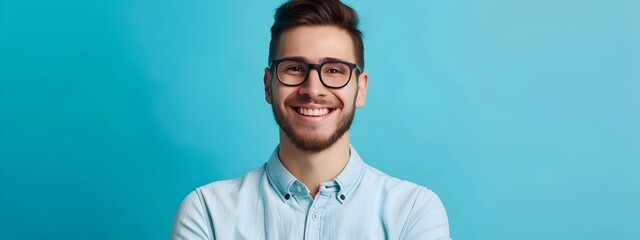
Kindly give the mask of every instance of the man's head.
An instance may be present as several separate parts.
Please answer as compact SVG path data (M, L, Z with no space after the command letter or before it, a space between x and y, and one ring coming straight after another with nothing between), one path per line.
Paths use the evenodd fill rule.
M358 19L354 10L338 1L328 0L289 1L276 10L275 21L272 29L272 39L270 44L269 67L265 69L264 83L266 101L271 104L275 118L281 129L281 134L285 134L298 149L310 152L319 152L326 149L345 136L351 125L356 107L362 107L365 102L368 74L361 69L364 65L362 38L357 26Z
M352 39L356 57L356 63L362 68L364 68L364 45L361 31L358 29L359 19L357 13L350 7L337 0L293 0L284 3L277 9L274 18L274 23L271 28L271 39L269 49L269 58L268 56L269 65L275 58L279 39L282 33L288 29L301 25L316 26L335 26L343 29L347 31Z

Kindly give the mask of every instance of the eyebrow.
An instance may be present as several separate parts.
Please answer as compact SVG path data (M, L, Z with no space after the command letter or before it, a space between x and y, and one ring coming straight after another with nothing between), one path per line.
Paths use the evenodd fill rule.
M336 61L349 62L348 60L338 58L330 57L323 57L325 58L320 58L319 61L321 63L332 61ZM301 56L291 56L293 57L288 57L280 58L280 60L297 60L307 62L307 63L310 62L309 59L306 58Z

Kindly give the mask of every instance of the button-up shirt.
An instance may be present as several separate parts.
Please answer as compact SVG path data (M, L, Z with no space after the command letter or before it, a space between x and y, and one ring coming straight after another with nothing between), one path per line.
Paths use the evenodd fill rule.
M440 200L431 190L410 182L391 177L364 163L352 146L349 160L340 174L334 180L322 183L316 196L312 198L307 187L286 170L279 159L277 147L267 163L260 168L249 172L241 178L216 182L197 188L186 197L180 206L174 222L171 239L425 239L442 240L449 239L449 230L446 212Z

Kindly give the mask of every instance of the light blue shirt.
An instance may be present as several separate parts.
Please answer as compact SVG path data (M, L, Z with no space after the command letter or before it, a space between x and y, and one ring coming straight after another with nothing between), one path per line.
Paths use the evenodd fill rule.
M332 181L322 183L315 199L311 198L305 185L288 172L280 162L276 149L267 163L260 168L249 172L241 178L216 182L197 188L186 197L180 206L174 222L171 239L413 239L446 240L450 239L447 215L441 201L431 190L413 183L391 177L364 163L352 146L349 160L342 172Z

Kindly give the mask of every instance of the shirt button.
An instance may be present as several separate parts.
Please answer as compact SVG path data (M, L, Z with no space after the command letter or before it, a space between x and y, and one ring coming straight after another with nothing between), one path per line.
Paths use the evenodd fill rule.
M302 186L297 186L297 190L298 192L302 191Z
M284 196L286 200L290 199L290 193L289 195L288 193Z
M315 220L317 220L318 216L318 214L317 213L313 213L312 215L312 219Z
M343 194L341 194L340 197L341 200L345 200L346 198L347 197Z

